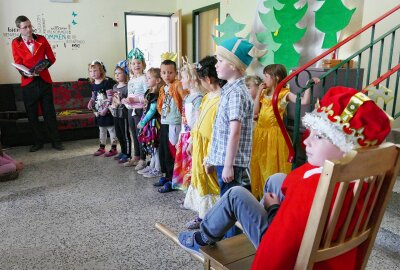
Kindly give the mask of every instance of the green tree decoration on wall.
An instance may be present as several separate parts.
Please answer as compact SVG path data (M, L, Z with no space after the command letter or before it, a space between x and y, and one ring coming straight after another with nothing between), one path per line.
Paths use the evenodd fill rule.
M274 61L285 66L288 70L298 65L300 58L300 54L295 50L294 45L296 43L303 37L306 31L306 28L300 29L295 25L302 19L306 12L308 7L307 3L302 7L298 9L295 8L295 4L299 0L277 0L284 5L282 9L278 10L274 8L275 15L278 22L281 26L278 31L278 33L273 36L275 42L281 44L281 45L274 55Z
M343 4L341 0L317 0L320 1L324 1L323 5L315 13L315 24L316 28L325 34L322 46L323 49L327 49L332 47L337 44L337 33L343 29L348 25L353 14L354 14L355 8L349 9Z
M280 9L283 5L278 2L278 0L264 0L264 7L268 9L266 13L258 12L261 21L265 29L264 31L256 34L256 37L259 43L266 45L267 52L264 56L259 59L259 62L263 65L274 64L274 57L275 51L277 51L280 45L273 40L273 34L279 29L280 25L277 21L275 17L274 9Z
M224 40L232 38L236 36L235 34L241 31L245 28L245 24L242 24L237 22L228 14L226 17L225 21L223 23L216 26L215 27L220 33L224 33L223 35L219 37L212 35L214 42L218 45Z

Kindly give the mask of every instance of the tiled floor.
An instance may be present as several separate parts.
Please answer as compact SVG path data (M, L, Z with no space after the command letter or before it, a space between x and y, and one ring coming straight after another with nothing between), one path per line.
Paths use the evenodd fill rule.
M154 228L155 222L162 222L176 232L184 229L184 224L194 216L193 212L180 209L176 201L184 196L180 191L160 195L152 185L154 180L142 178L130 168L125 168L109 158L93 157L92 153L97 149L97 140L65 142L66 150L61 152L51 149L49 145L37 153L29 153L26 147L17 147L8 151L14 158L25 161L26 167L18 180L0 183L0 269L202 269L202 265L165 237ZM400 261L400 224L399 215L400 195L400 181L398 179L391 203L387 211L372 254L367 269L399 269Z

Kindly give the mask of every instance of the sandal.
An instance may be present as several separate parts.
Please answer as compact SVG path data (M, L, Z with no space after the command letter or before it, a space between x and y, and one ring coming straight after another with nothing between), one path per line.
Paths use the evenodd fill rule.
M195 234L200 232L180 232L178 236L179 244L181 247L190 253L193 253L199 256L204 257L203 254L200 253L199 250L202 245L198 244L195 239Z
M168 181L168 182L164 184L164 186L158 189L158 192L163 193L165 193L170 192L175 190L173 188L172 190L172 185L171 181Z

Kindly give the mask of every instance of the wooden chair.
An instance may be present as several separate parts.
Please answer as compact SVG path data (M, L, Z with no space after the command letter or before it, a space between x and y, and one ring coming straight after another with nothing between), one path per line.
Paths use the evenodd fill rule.
M400 168L399 147L391 143L385 143L378 147L371 148L354 151L338 162L326 161L319 182L297 259L295 269L312 269L315 263L338 256L358 246L364 259L359 268L364 270L370 254L385 210ZM237 269L243 270L250 269L255 253L255 248L245 235L239 235L219 242L214 246L201 247L201 251L205 258L189 253L204 264L204 269ZM179 242L176 235L167 229L164 225L157 223L157 228L179 245ZM346 206L346 217L341 212L346 195L353 193L351 203ZM355 209L359 209L357 218L353 217ZM338 230L338 220L343 222ZM364 202L360 208L360 200ZM360 199L360 193L365 195ZM334 198L335 188L337 192Z
M385 143L378 147L366 149L361 149L336 162L326 161L321 176L313 202L310 214L297 258L295 269L312 269L315 263L339 256L354 248L358 247L358 253L363 260L359 265L359 269L365 269L377 235L385 210L390 198L400 167L399 156L399 147L391 143ZM353 192L353 198L348 206L348 213L344 216L342 210L343 203L348 192ZM360 195L363 185L366 189L362 199ZM334 198L334 190L338 184L339 188ZM340 219L344 221L338 230L338 223ZM359 215L355 210L358 202Z

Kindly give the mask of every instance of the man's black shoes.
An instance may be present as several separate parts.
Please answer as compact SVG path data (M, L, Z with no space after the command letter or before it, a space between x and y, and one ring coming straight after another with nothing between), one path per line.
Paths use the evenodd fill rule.
M30 152L34 152L38 151L43 148L43 144L35 144L31 146L29 150Z
M41 150L43 148L43 144L35 144L31 146L29 150L31 152L35 152ZM57 150L61 151L65 149L62 143L60 142L53 142L52 145L53 148Z
M65 149L62 143L60 142L54 142L53 144L52 142L52 147L57 150L61 151Z

